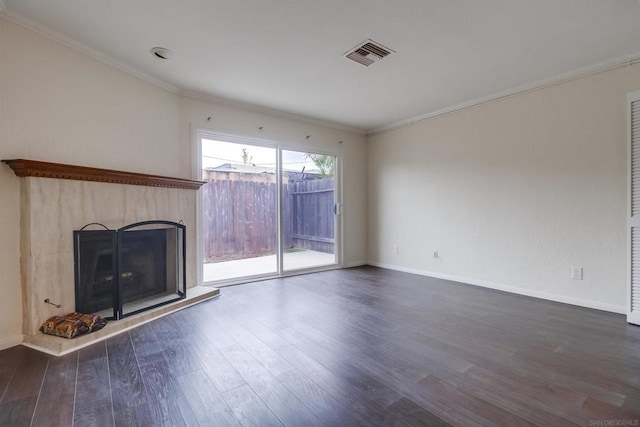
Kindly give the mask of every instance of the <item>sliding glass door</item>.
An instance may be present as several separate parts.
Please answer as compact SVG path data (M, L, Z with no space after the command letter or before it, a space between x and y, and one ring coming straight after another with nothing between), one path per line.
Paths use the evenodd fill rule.
M337 157L333 155L283 149L274 144L214 134L204 134L199 137L201 153L202 179L207 182L201 189L200 240L203 282L220 284L237 282L247 278L270 277L303 270L316 269L337 264L337 243L336 234L338 213L337 192Z
M283 207L282 223L283 227L283 270L288 271L336 264L335 247L335 231L337 203L336 198L336 156L289 150L283 150L281 174Z
M240 277L272 275L278 272L277 250L278 220L276 158L277 152L275 148L208 139L202 139L202 179L207 182L202 188L202 232L203 282L235 279Z

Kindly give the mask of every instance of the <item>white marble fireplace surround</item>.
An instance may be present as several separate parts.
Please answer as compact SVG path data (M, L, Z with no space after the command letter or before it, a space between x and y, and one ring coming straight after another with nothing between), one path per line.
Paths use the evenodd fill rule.
M59 355L85 346L93 342L206 298L218 295L219 291L213 288L195 289L197 261L196 252L196 202L197 192L192 188L173 188L105 182L96 182L33 176L24 176L21 181L21 266L23 305L23 328L24 344L50 353ZM73 232L92 222L102 223L111 230L130 224L147 220L183 221L186 226L187 256L186 262L187 284L187 299L118 321L112 321L101 331L70 340L43 335L38 329L47 318L75 311ZM46 303L45 299L61 305L60 309Z

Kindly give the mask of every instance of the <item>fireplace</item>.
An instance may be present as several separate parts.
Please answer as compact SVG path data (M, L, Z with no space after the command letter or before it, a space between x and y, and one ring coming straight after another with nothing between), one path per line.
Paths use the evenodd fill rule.
M147 221L129 225L116 230L84 230L74 231L75 283L76 312L101 314L110 319L118 319L185 298L186 294L185 259L185 225L167 221Z
M61 355L97 340L199 301L219 295L219 289L197 286L197 243L196 228L188 225L196 223L197 190L203 185L203 181L142 173L22 159L3 160L2 164L11 169L20 180L20 215L21 221L20 248L22 299L22 337L17 342L56 355ZM177 299L184 293L184 272L189 293L186 297L137 315L126 317L123 321L113 322L101 331L71 340L61 339L42 334L39 328L46 319L74 311L77 298L75 280L78 272L74 265L74 232L89 222L100 222L113 231L124 225L154 219L183 219L188 227L181 232L186 236L186 264L180 255L176 275L181 281L174 292L170 292L166 298ZM113 302L113 288L109 287L106 293L118 311L119 302ZM94 294L104 297L105 289L96 285ZM110 260L101 253L100 266L108 265ZM103 286L108 282L108 275L101 271L95 277L104 277ZM113 304L109 310L110 316L115 318ZM111 244L100 249L113 251ZM86 230L107 231L87 226ZM125 305L121 313L130 313ZM179 233L176 240L184 242Z

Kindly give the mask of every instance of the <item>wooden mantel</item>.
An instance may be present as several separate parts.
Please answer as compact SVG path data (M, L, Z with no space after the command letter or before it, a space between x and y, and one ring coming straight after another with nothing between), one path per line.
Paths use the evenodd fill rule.
M199 189L206 181L201 181L121 171L80 166L46 162L20 159L1 160L8 165L18 177L38 177L100 182L161 187L195 190Z

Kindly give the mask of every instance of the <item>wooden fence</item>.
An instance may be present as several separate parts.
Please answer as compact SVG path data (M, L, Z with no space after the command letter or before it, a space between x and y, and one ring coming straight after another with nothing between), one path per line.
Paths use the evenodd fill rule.
M208 183L203 186L203 210L204 256L205 262L214 262L267 255L276 253L277 218L276 205L277 200L276 175L267 173L245 173L221 171L204 171L203 178ZM283 186L283 226L285 250L300 248L330 253L334 252L334 178L297 180L294 176L286 177Z
M328 253L334 253L334 179L330 178L292 181L284 185L283 192L284 209L285 243L292 247L303 248Z

